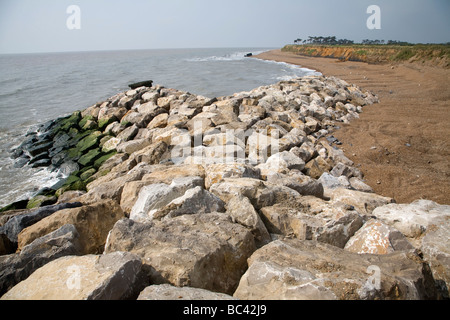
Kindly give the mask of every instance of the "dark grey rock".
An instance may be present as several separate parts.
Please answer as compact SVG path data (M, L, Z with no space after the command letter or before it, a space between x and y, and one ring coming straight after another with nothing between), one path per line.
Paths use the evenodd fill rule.
M2 295L19 282L25 279L37 269L49 262L63 256L70 255L81 255L81 248L79 242L79 234L74 225L70 224L66 224L60 228L42 237L37 239L30 244L24 247L20 253L12 254L4 256L0 256L0 296Z
M73 203L68 203L53 205L42 207L30 213L25 214L14 217L7 221L4 226L0 227L0 233L5 234L12 243L17 243L17 237L20 232L25 228L58 211L68 208L74 208L82 206L82 204L78 202Z
M23 155L23 151L24 152L22 148L17 148L13 149L9 151L11 154L11 158L13 158L14 159L19 157Z
M105 281L95 290L88 295L87 300L121 300L136 299L141 291L149 284L148 278L145 273L141 259L139 256L126 252L115 252L101 255L96 266L96 270L115 270L114 274L109 279Z
M55 166L59 166L63 163L66 158L66 153L61 151L63 150L59 148L55 149L48 155L51 157L51 163ZM53 153L57 151L59 151L59 153Z
M34 157L43 153L47 153L47 150L54 144L51 142L43 142L45 143L40 143L36 145L35 145L27 150L30 155Z
M64 133L58 134L60 135L55 136L53 146L54 147L56 148L65 146L71 138L68 134Z
M50 129L51 129L56 125L56 121L54 120L50 120L40 125L37 131L39 132L46 133L50 131Z
M26 150L26 149L31 148L36 141L37 141L36 134L37 133L35 133L31 135L26 137L26 139L20 144L18 148Z
M128 85L131 89L135 89L143 86L150 87L152 87L153 80L149 80L140 82L133 83Z
M25 155L21 157L14 162L14 168L21 168L25 166L30 160L30 158Z
M45 151L41 153L32 157L32 158L29 162L30 165L39 161L49 159L48 153Z
M31 164L32 168L45 167L51 165L51 160L49 158L45 158L34 162Z
M14 252L16 249L14 245L12 244L5 234L1 233L0 234L0 256L3 255L5 255Z

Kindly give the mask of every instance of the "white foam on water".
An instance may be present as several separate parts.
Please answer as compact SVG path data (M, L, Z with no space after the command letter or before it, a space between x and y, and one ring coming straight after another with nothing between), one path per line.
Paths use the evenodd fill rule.
M27 133L36 131L39 124L32 124L10 130L0 133L0 151L2 155L0 158L0 208L14 202L27 199L35 195L40 189L50 187L57 183L61 177L55 172L51 172L46 168L33 168L27 165L21 168L15 168L14 165L16 160L11 158L9 152L17 148L25 139Z
M1 195L0 208L5 206L13 202L24 200L28 199L36 195L38 191L44 188L49 188L56 184L56 183L60 181L61 177L57 172L50 172L47 168L43 168L37 169L35 168L25 167L21 169L22 177L15 177L23 181L18 183L10 184L8 191Z
M226 54L222 56L218 56L198 57L184 59L184 61L191 62L202 62L221 61L238 61L246 59L248 59L248 58L244 56L249 53L251 53L247 51L239 51L230 54ZM255 52L251 52L253 55L256 55L261 53L265 51L257 51Z
M286 68L282 70L288 74L285 75L277 76L276 79L282 81L287 81L296 78L304 76L315 75L322 75L321 73L311 69L302 67L297 65L290 64L285 62L281 62L269 60L261 60L270 63L271 63L283 66Z

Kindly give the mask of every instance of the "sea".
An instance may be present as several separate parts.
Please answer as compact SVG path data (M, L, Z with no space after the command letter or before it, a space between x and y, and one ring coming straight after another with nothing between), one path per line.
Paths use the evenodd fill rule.
M15 168L10 152L25 139L27 132L31 132L44 122L67 115L77 110L82 110L96 103L128 89L128 84L151 79L156 84L212 98L230 95L237 92L248 91L257 87L307 75L318 74L316 71L280 62L268 61L245 57L249 53L256 55L274 48L209 48L207 49L172 49L51 53L21 54L0 54L0 208L13 202L30 198L40 189L54 185L60 179L60 175L45 168L33 168L29 167Z

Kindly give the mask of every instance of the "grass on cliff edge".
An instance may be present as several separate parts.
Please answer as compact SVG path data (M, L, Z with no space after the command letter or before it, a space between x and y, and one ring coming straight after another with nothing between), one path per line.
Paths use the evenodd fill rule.
M371 63L409 62L413 62L437 66L446 68L450 68L450 45L446 44L426 44L404 45L364 45L360 44L346 45L307 45L287 45L281 49L284 52L292 52L301 55L316 57L326 57L339 59L345 61L359 61Z

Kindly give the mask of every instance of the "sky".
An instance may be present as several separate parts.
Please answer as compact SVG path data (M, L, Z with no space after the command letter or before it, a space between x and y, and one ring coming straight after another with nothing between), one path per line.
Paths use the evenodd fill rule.
M293 42L297 38L305 39L309 36L334 36L359 42L365 39L397 40L418 43L441 43L450 41L450 0L0 0L0 53L64 52L70 51L119 50L172 48L200 48L253 47L278 48ZM366 23L371 14L366 11L371 4L380 7L380 29L369 29ZM73 11L67 12L67 8L74 4L80 9L79 20L73 20ZM79 21L79 28L68 28L67 19L72 25Z

